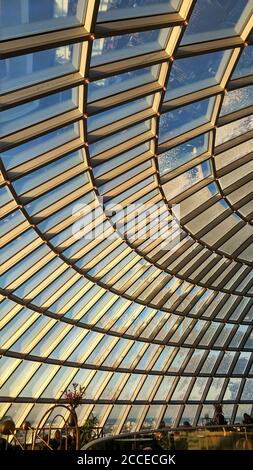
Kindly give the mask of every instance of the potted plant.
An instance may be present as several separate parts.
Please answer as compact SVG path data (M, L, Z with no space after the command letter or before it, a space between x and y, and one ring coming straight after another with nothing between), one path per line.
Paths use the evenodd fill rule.
M84 445L91 440L97 436L94 435L94 431L98 424L98 419L95 415L91 414L80 429L80 449Z
M81 387L79 384L75 383L72 384L72 389L70 388L64 391L64 393L63 397L67 402L69 405L71 412L70 417L68 423L69 426L75 426L77 423L77 417L75 409L76 409L78 405L80 405L81 401L85 394L85 387Z

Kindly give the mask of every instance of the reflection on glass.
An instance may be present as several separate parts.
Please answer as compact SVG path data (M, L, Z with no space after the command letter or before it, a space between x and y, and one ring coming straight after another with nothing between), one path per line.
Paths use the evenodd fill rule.
M160 121L159 132L160 130L159 138L159 142L163 142L173 138L186 132L190 130L198 127L209 122L211 118L211 115L214 103L214 98L210 98L193 103L187 105L176 109L169 112L161 115Z
M240 34L242 28L253 5L247 0L198 0L196 4L188 26L182 40L182 44L194 43L230 36L235 36Z
M170 31L169 29L162 29L160 30L154 30L139 32L117 36L95 39L93 42L91 61L91 66L97 66L103 63L106 63L124 59L161 50L165 48L168 35Z
M0 38L5 39L33 34L45 31L51 31L57 29L68 28L72 26L76 26L82 23L84 11L86 4L86 0L33 0L28 2L24 0L1 0L1 20L0 27L1 33Z
M111 21L117 19L122 19L134 17L145 16L150 16L158 14L166 13L175 11L178 7L180 3L180 0L114 0L101 0L99 6L98 18L98 22Z
M161 154L158 159L160 174L165 174L175 169L189 161L197 157L207 151L208 146L209 134L203 134L188 141Z

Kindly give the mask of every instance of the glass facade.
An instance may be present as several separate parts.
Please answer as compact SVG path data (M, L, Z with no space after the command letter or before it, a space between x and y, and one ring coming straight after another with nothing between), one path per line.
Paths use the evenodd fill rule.
M253 64L251 26L253 11L253 0L196 0L100 0L97 9L91 0L0 0L1 13L0 124L1 165L0 180L1 241L2 245L0 299L0 399L1 413L12 417L18 427L27 419L35 427L44 412L63 398L63 390L75 382L85 387L85 400L77 410L80 424L93 412L107 434L157 427L162 420L169 426L201 423L207 413L212 414L214 404L223 401L228 422L240 421L244 412L252 412L253 350L252 316L253 310L253 258L252 155L253 123L252 110Z

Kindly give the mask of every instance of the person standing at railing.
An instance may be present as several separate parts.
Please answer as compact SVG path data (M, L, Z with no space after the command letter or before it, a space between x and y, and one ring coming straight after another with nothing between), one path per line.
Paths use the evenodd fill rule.
M245 413L244 412L243 419L242 423L245 425L253 425L253 416L252 418L249 414Z

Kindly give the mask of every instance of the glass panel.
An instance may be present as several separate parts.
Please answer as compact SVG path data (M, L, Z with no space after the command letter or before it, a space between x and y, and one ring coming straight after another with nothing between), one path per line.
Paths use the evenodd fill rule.
M159 427L159 417L160 417L163 406L161 405L151 405L149 409L147 415L146 413L145 419L142 425L141 429L154 429Z
M140 0L135 1L133 0L101 0L99 6L98 18L98 22L111 21L117 19L122 19L141 16L161 14L175 11L178 7L180 3L180 0L153 0L149 1L145 0L144 1Z
M151 345L150 345L144 354L137 366L137 369L142 370L149 370L150 368L150 364L153 360L154 357L162 350L161 346L160 346L153 344Z
M235 349L239 348L244 337L246 332L248 332L248 326L241 325L236 332L232 339L231 343L229 344L229 348L235 348Z
M189 197L180 203L180 214L182 218L189 214L191 212L195 209L196 209L206 202L208 202L211 198L219 193L216 183L213 183L209 184L205 187L198 191L197 191Z
M79 136L78 125L76 124L70 124L50 133L41 136L35 139L30 140L27 142L14 148L8 150L1 153L1 157L7 170L30 160L37 157L46 152L78 137Z
M210 351L202 367L201 372L202 373L207 374L211 374L213 371L215 365L220 355L220 352L218 351Z
M139 32L118 36L96 39L93 42L91 61L91 66L93 67L101 64L120 60L138 55L159 51L165 48L170 29L162 29L160 30L154 30Z
M205 352L204 350L196 349L193 354L189 360L187 365L184 370L185 373L189 373L194 374L199 366L203 356Z
M221 168L225 167L231 163L250 153L253 145L253 139L251 139L247 141L226 151L215 156L215 163L217 170L221 169Z
M116 434L118 427L126 412L127 408L127 406L118 405L114 405L106 421L104 428L105 435L114 434ZM108 405L105 406L108 407Z
M228 383L225 394L224 393L223 400L231 400L235 401L237 397L238 391L241 383L241 379L233 378L231 378Z
M1 195L0 202L0 207L2 207L12 200L13 200L12 194L11 193L9 189L5 186L3 186L0 190L0 197Z
M192 380L192 378L190 377L181 377L178 382L175 390L171 398L173 400L184 400L186 397L187 392Z
M97 417L99 427L103 427L106 419L111 410L112 406L104 405L86 405L86 407L78 407L77 410L78 421L81 425L85 423L86 419L95 416Z
M230 324L225 324L223 328L216 341L215 342L215 346L220 348L224 347L224 346L230 335L234 327L234 325Z
M235 356L235 352L231 352L225 351L224 355L221 361L217 370L217 374L226 374L229 372L230 368Z
M121 374L115 373L103 391L100 397L100 399L114 400L116 399L121 387L121 383L123 386L123 374Z
M175 377L169 376L165 376L162 381L153 399L154 400L163 400L161 401L167 400L168 396L170 395L174 385L175 381Z
M250 85L252 86L242 88L229 92L225 94L220 113L220 117L227 114L232 113L243 108L245 108L252 105L253 103L253 85Z
M253 333L252 331L249 337L246 342L245 347L246 348L253 349Z
M8 134L28 126L65 112L69 111L77 107L77 89L70 90L66 90L38 99L32 101L3 111L1 112L0 129L0 135Z
M78 70L79 45L67 45L56 48L47 50L10 58L6 59L2 59L1 64L0 87L0 92L5 92L13 90L39 82L67 74Z
M188 427L189 425L192 426L193 426L197 412L198 408L198 405L186 405L183 412L180 422L180 425Z
M110 377L108 373L109 372L102 371L98 371L85 390L85 398L92 400L93 399L100 393L109 379Z
M38 397L52 379L56 373L59 368L59 366L52 365L46 364L42 364L39 369L34 375L30 381L27 384L22 391L20 395L22 397L29 397L34 398Z
M242 400L248 401L247 400L251 401L252 399L253 381L253 379L251 378L247 378L245 383L241 397L241 401Z
M201 401L205 397L203 397L205 389L207 382L209 379L206 377L198 377L195 382L191 392L188 399L191 400Z
M132 161L138 156L148 151L149 149L149 145L150 144L146 143L132 149L127 152L125 152L109 160L99 164L99 165L93 168L93 173L96 178L105 173L108 171L112 170L128 161Z
M253 72L253 46L249 46L244 48L232 76L232 79L240 78L241 77L251 75Z
M140 405L133 405L124 423L124 425L122 429L121 428L121 432L132 432L136 430L136 428L138 425L144 411L144 406Z
M209 98L211 99L206 99L193 103L187 105L176 109L166 113L162 114L160 118L159 135L159 143L166 141L184 133L190 130L198 127L209 122L210 120L215 98Z
M141 98L128 103L123 104L114 108L113 109L113 114L111 108L105 111L90 117L87 121L87 126L88 132L92 132L94 130L113 123L127 117L135 114L136 113L148 108L152 103L152 96L148 96L150 97Z
M182 193L204 179L211 175L211 167L209 161L206 161L201 164L185 172L181 175L166 183L163 186L164 191L167 198L169 200L173 198Z
M143 383L140 391L135 399L138 400L149 400L150 396L152 396L158 382L160 382L160 376L152 375L148 376L147 377L144 383Z
M209 421L209 420L213 418L214 414L214 409L213 405L209 404L207 405L203 405L199 419L198 423L203 426L205 426Z
M233 371L233 375L242 375L244 374L246 369L248 366L251 359L251 353L243 352L239 354L240 355L236 364Z
M152 82L158 79L159 66L154 66L150 67L147 67L135 70L130 70L126 73L121 74L95 81L91 82L88 86L88 103L95 102L93 101L99 100L108 96L116 94L133 88L139 86Z
M57 398L61 396L62 396L63 392L69 385L73 381L75 376L78 371L78 369L72 368L71 373L70 375L69 367L61 367L54 377L45 389L41 395L41 397L48 398L53 397ZM94 371L87 371L87 375L90 374L94 374Z
M140 384L143 383L143 378L144 380L145 376L140 374L131 374L131 375L128 380L122 391L118 397L119 400L131 400L135 396L135 392L138 387L139 389Z
M83 16L86 5L86 0L66 0L62 1L56 0L43 0L43 3L39 0L33 0L29 2L25 0L1 0L1 21L0 26L1 34L0 38L4 39L32 34L45 31L51 31L57 29L61 29L79 25L83 22Z
M31 425L32 426L37 426L41 418L42 418L46 411L50 406L50 404L41 404L37 403L35 404L34 404L30 410L30 411L26 417L26 419ZM9 415L9 411L11 416L13 418L16 425L17 425L16 419L16 416L20 410L19 409L21 404L20 403L16 403L14 409L12 404L11 410L7 410Z
M216 138L215 145L217 146L234 138L246 133L247 132L253 129L253 116L251 115L231 123L218 128L216 132Z
M0 389L0 396L8 396L13 397L17 396L27 381L29 381L40 365L39 363L34 363L30 361L25 361L18 366L8 379Z
M197 42L212 40L229 36L234 36L239 34L250 11L252 5L246 0L223 0L222 2L219 0L202 0L197 2L192 15L188 26L182 40L182 44L196 43Z
M208 234L204 236L203 235L202 240L209 245L213 245L216 243L232 229L236 227L239 223L240 222L240 218L236 214L232 214L232 215L228 217L218 225L207 233Z
M163 421L164 421L166 427L168 426L175 427L177 423L177 419L181 405L177 405L169 404L169 406L167 408L163 417Z
M206 400L213 400L215 401L219 399L221 392L223 384L224 384L225 378L214 378L209 389L208 393L206 397Z
M165 101L174 99L174 98L200 90L220 83L224 71L231 53L228 51L220 51L207 54L194 56L193 57L177 60L173 64L170 74L167 89L165 96Z
M18 194L22 194L28 191L37 186L47 182L50 174L50 179L51 179L77 165L83 162L83 155L81 150L70 154L69 154L47 165L46 166L24 176L15 182L13 185Z
M235 422L237 424L242 424L244 417L244 413L246 413L250 415L252 414L252 403L247 403L249 404L240 404L238 407L236 415Z
M90 156L92 157L120 144L132 138L149 130L151 125L151 121L145 121L141 123L120 131L112 136L103 139L89 146Z
M208 148L209 134L203 134L190 140L159 155L158 161L159 165L160 174L163 175L171 171L192 160L202 154L207 152Z
M168 370L170 372L178 372L182 366L189 352L189 349L185 348L180 348L180 349L174 359Z

